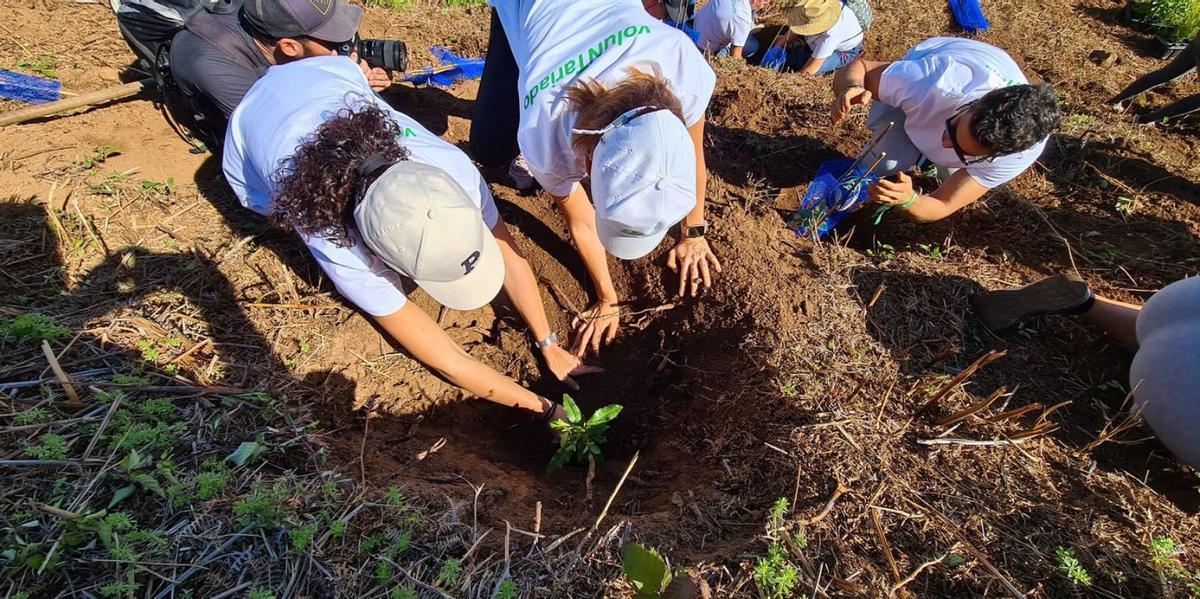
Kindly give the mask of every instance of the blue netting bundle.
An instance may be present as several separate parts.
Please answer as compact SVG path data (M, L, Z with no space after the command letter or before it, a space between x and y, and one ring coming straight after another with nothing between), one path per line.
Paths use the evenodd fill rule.
M475 79L481 77L483 71L484 59L477 57L460 57L448 48L433 45L428 51L444 66L454 66L449 70L442 71L438 68L426 68L411 73L405 76L405 80L417 85L426 84L436 87L447 88L460 81L467 79Z
M760 66L778 71L782 68L787 58L787 52L784 48L777 46L773 46L765 52L760 62Z
M958 23L967 33L975 34L989 30L990 24L984 14L979 0L949 0L951 10L955 19Z
M61 82L57 80L22 74L0 69L0 97L8 99L37 104L60 100Z
M846 189L857 181L869 165L861 164L851 173L846 173L855 161L848 159L824 161L819 167L815 178L809 186L799 207L789 220L795 227L796 232L803 236L808 236L814 227L818 237L824 237L848 215L858 209L867 199L867 189L869 184L879 179L873 172L861 180L854 189Z

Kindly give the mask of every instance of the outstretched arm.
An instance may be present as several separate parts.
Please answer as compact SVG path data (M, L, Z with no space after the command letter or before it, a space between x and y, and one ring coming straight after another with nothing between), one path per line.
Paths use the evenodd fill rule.
M1176 118L1200 110L1200 94L1196 94L1182 99L1168 105L1158 110L1145 114L1137 115L1134 122L1141 123L1151 123L1160 121L1169 118Z
M554 200L566 219L570 235L584 263L597 294L597 300L573 323L576 337L576 354L580 356L590 347L593 353L598 353L601 343L611 343L615 337L619 324L618 298L607 264L607 253L600 241L596 227L595 211L582 186L577 183L566 198L554 196Z
M912 219L922 222L937 221L950 215L982 197L989 190L974 180L965 169L960 169L936 190L930 194L923 195L915 191L911 177L902 172L896 175L896 180L882 179L869 187L869 196L872 201L879 204L898 206L907 204L904 210Z
M520 252L504 221L501 218L491 230L497 241L504 260L505 270L504 289L517 311L528 326L534 339L538 341L546 340L550 336L551 331L538 288L537 280L528 262ZM549 368L556 378L574 387L570 375L596 372L591 368L582 364L578 358L556 343L541 349L542 354Z
M536 413L542 413L543 404L537 395L519 385L514 381L472 358L439 327L434 320L412 302L407 302L397 311L388 315L374 317L380 326L419 361L438 372L453 384L485 399L508 406L521 408Z

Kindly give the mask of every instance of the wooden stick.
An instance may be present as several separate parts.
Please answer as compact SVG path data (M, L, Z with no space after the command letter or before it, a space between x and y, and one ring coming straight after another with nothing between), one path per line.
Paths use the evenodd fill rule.
M74 109L99 105L136 95L147 89L154 87L154 78L147 78L139 81L129 83L84 94L71 98L49 103L32 106L0 115L0 127L23 123L28 121L61 113Z
M73 408L82 408L83 404L80 400L78 395L69 378L60 365L47 341L43 340L41 349L60 384L63 388L69 400L66 404Z
M936 426L948 426L959 422L987 408L991 405L1001 396L1007 392L1006 387L1000 387L989 396L964 410L956 414L950 416L936 423Z
M870 513L872 522L885 558L893 577L893 583L898 583L902 578L901 574L895 560L891 547L884 530L881 521L878 508L871 506Z

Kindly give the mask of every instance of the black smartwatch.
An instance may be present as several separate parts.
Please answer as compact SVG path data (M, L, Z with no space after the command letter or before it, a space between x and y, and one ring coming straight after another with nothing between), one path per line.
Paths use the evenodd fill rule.
M682 237L686 239L697 238L703 237L706 233L710 225L706 220L697 225L689 226L681 224L681 229Z

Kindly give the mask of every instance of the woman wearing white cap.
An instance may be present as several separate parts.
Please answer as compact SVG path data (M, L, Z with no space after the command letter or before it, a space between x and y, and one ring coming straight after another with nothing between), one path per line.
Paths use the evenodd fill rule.
M569 375L593 371L560 346L547 321L532 270L516 248L485 183L467 156L374 96L362 71L346 57L317 57L271 68L250 90L231 116L223 162L224 173L243 205L295 229L340 293L369 315L415 358L438 371L454 384L492 401L529 410L550 419L561 417L563 409L470 357L420 308L408 301L402 289L402 276L411 279L439 303L454 309L475 309L493 300L502 285L529 328L554 376L570 383Z
M576 323L578 353L613 340L618 326L618 298L607 267L605 251L625 260L649 254L676 224L680 224L679 240L668 256L668 265L680 273L679 294L709 286L720 265L705 239L704 191L707 177L703 153L704 113L716 82L714 73L687 35L650 17L636 0L493 0L492 32L471 133L471 151L482 164L501 165L515 154L514 138L535 179L556 199L599 298ZM592 203L580 182L590 176Z

